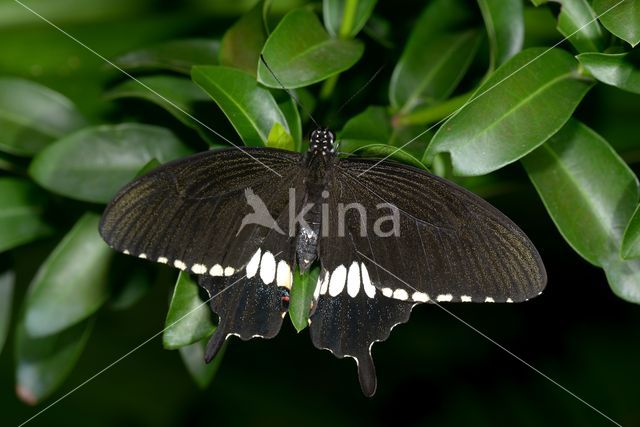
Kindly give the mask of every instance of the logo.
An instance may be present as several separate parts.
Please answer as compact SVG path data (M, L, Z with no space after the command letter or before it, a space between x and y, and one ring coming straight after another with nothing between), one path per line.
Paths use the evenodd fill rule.
M334 203L335 209L331 210L329 202L330 196L326 190L322 194L322 200L318 203L307 203L300 211L296 213L296 188L289 188L289 204L288 233L290 237L295 237L296 231L300 230L311 232L315 229L308 224L309 217L315 218L316 225L318 218L321 225L317 230L324 238L331 234L340 237L347 236L347 223L352 228L349 232L354 233L353 226L357 223L358 233L361 238L370 235L378 237L400 237L400 211L396 206L390 203L378 203L374 209L368 209L361 203ZM287 234L273 217L265 203L250 187L244 190L247 205L254 211L243 217L237 236L247 225L257 225L273 230L282 235ZM276 213L280 219L282 213ZM337 229L331 231L332 226Z

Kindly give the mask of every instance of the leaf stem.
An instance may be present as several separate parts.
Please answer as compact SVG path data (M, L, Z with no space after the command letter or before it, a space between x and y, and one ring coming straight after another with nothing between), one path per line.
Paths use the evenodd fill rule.
M326 80L324 82L320 91L319 97L323 100L330 98L337 83L339 76L339 74L335 74L337 75L332 76Z
M358 4L358 0L346 0L346 2L342 17L342 21L339 30L339 37L343 39L349 38L353 27L357 11Z
M434 123L445 118L465 104L472 94L472 92L467 92L442 102L433 106L427 106L419 108L412 112L407 114L399 114L393 117L392 123L395 127L411 125L424 125Z

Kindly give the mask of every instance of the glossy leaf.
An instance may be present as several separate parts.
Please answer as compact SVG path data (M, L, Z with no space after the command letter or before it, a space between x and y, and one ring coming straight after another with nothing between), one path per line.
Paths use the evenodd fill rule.
M0 276L0 355L4 346L9 329L11 318L13 300L13 296L15 279L15 275L13 271L4 271Z
M385 144L380 144L372 143L370 144L363 145L352 151L362 157L366 157L378 159L394 160L399 162L425 170L429 170L420 160L406 150L401 148Z
M220 57L220 64L226 66L237 68L255 77L257 73L257 69L261 51L267 38L267 35L263 17L265 6L265 1L261 0L256 4L252 10L245 14L232 26L227 30L221 42Z
M51 234L53 230L42 217L42 212L46 201L44 193L31 183L23 179L8 177L0 178L0 252L5 251Z
M349 120L338 134L337 139L340 151L346 151L351 152L360 147L374 142L384 144L388 143L391 136L391 130L390 118L385 108L377 106L372 106Z
M288 97L287 100L278 104L285 118L292 137L294 141L294 145L296 152L300 150L302 143L302 120L296 104L292 98Z
M180 355L189 373L198 386L204 390L212 381L221 364L227 345L225 343L216 356L209 364L204 362L206 345L208 340L207 339L185 346L179 348Z
M138 81L128 80L124 82L107 92L106 97L110 99L133 98L143 99L154 103L165 109L185 125L199 132L202 137L211 144L215 141L215 136L206 126L215 130L215 124L210 121L203 112L213 107L210 97L200 88L191 81L184 78L165 75L159 76L139 77ZM161 96L159 96L152 92L150 88Z
M83 126L87 123L68 98L43 86L26 80L11 78L0 78L0 135L0 151L4 151L15 155L28 156L34 155L55 140Z
M621 250L622 257L626 259L636 258L640 258L640 209L636 208L636 209L630 220L624 233Z
M541 48L532 48L521 52L498 69L478 90L468 103L455 115L442 125L434 137L426 153L427 160L431 162L436 154L446 152L450 153L455 174L465 176L482 175L498 169L521 158L539 146L564 125L593 83L579 74L577 61L564 50L554 49L547 51Z
M490 69L493 70L498 66L504 63L522 49L524 38L524 31L523 2L519 1L489 0L478 0L479 5L484 19L486 29L489 39L491 49L490 58Z
M416 23L398 63L393 72L389 88L389 96L391 105L405 113L423 103L433 103L444 99L450 95L466 72L473 58L481 40L481 33L476 30L460 30L468 25L472 11L460 0L436 0L427 6Z
M335 39L330 37L314 13L305 9L297 9L287 14L271 34L265 43L262 53L270 67L283 85L288 88L294 88L306 86L319 82L346 70L353 66L362 56L364 48L360 41ZM267 69L261 61L258 66L258 81L267 86L280 89L280 84Z
M56 391L76 364L92 330L93 320L87 320L55 334L44 337L36 337L30 336L22 323L16 327L16 358L17 362L16 377L16 394L25 403L35 405ZM72 305L67 303L65 307Z
M596 52L601 50L605 47L606 41L606 37L604 32L597 20L597 16L590 4L589 0L550 0L560 4L562 8L558 17L557 29L564 37L568 37L571 44L580 52ZM540 4L544 1L538 0L534 0L534 4Z
M161 71L165 70L172 71L189 75L193 66L198 65L217 65L220 47L220 43L216 40L202 39L186 39L184 40L174 40L155 45L144 49L133 51L118 57L114 61L115 64L124 69L131 72L144 71Z
M330 34L335 37L350 38L354 37L360 32L367 22L375 7L377 0L323 0L323 15L325 27Z
M636 94L640 94L640 54L634 51L629 53L612 54L596 53L587 53L576 56L580 63L598 80L602 82Z
M194 67L192 76L194 81L208 93L225 114L238 133L246 146L266 146L269 134L275 123L280 123L289 131L285 117L269 90L259 86L253 77L239 70L226 67L215 66L211 67Z
M600 15L600 21L604 27L616 36L626 41L634 47L640 42L640 0L593 0L593 7L598 15Z
M289 308L289 314L292 322L297 332L300 332L308 326L310 309L313 300L313 296L320 271L320 267L316 267L301 275L298 269L295 270L293 284L290 295Z
M630 301L640 302L640 261L622 261L619 254L624 224L628 223L638 203L640 191L637 179L630 169L605 140L583 124L571 120L545 144L522 160L528 174L560 232L577 253L593 264L605 268L612 289L619 296Z
M175 349L195 343L210 336L216 328L211 321L211 312L208 304L201 299L199 295L199 287L188 273L181 272L178 277L173 294L165 323L165 329L163 333L163 346L168 349Z
M125 310L130 308L140 301L151 288L151 278L149 272L143 268L134 268L127 276L118 292L112 298L109 303L109 307L113 310Z
M107 276L113 252L103 241L98 232L99 214L87 213L77 222L40 267L30 286L29 293L25 303L24 324L30 336L37 337L57 333L87 318L98 310L108 297L109 291Z
M169 131L161 127L137 124L123 124L114 126L108 125L88 128L63 138L40 153L30 165L29 173L41 186L51 191L74 199L98 203L105 203L111 200L118 190L133 178L141 167L154 158L163 163L189 154L190 150L185 146Z
M292 137L283 126L279 123L275 123L268 136L267 145L269 147L277 148L292 151L296 149L295 143Z

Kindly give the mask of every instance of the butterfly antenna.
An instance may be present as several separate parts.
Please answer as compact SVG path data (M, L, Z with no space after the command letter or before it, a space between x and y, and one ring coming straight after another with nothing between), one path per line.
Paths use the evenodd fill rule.
M386 63L381 65L368 81L355 92L348 100L344 102L340 108L336 111L336 115L338 113L348 104L364 90L379 74L384 68L386 64Z
M285 87L266 61L263 55L264 54L260 54L260 59L267 69L278 83L283 90L291 97L304 113L306 113L310 119L314 124L318 128L322 128L321 127L311 114L302 104L299 100L294 94L294 93Z

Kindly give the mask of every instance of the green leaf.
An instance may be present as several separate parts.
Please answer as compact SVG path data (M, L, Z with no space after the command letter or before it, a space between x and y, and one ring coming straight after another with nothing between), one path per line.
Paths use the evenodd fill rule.
M216 141L214 134L207 127L215 130L215 124L208 120L203 112L213 107L210 97L200 88L191 81L184 78L164 75L137 78L137 81L129 80L123 82L106 93L107 99L135 98L142 99L152 102L165 109L185 125L197 131L210 144ZM159 96L152 92L149 88L161 95Z
M501 65L521 50L524 39L524 31L523 2L519 1L489 0L477 0L482 13L491 48L490 55L490 70L494 70L496 67Z
M572 120L545 144L522 160L528 174L559 231L575 251L591 263L604 268L613 291L623 299L640 303L640 261L623 261L619 255L624 225L628 223L638 203L640 192L637 179L630 169L605 140L583 124Z
M217 40L199 39L187 39L183 40L174 40L155 45L148 48L133 51L118 57L112 62L127 71L133 72L142 71L160 71L167 70L190 75L191 68L196 65L216 65L219 54L220 44Z
M85 121L70 100L58 93L38 84L24 80L12 78L0 78L0 135L0 150L16 155L29 156L34 155L56 139L84 126Z
M628 53L613 54L595 53L586 53L578 55L577 58L582 65L598 80L602 82L636 94L640 94L640 52L633 51Z
M17 362L16 379L16 394L23 402L34 405L46 398L58 389L75 365L89 337L93 324L93 320L87 320L55 334L44 337L33 337L29 335L22 322L16 328L16 358ZM63 305L66 307L71 306L68 301Z
M298 9L290 12L284 17L266 41L262 53L274 73L283 85L288 88L296 88L310 85L319 82L344 71L353 66L362 56L364 49L362 43L354 40L343 40L331 38L314 13L305 9ZM258 81L267 86L280 89L280 84L261 61L258 66Z
M0 276L0 355L2 352L3 346L4 346L9 329L11 317L15 279L15 275L13 271L4 271Z
M209 94L226 115L246 146L262 146L266 145L269 133L276 123L280 123L289 131L285 117L269 90L259 86L253 77L237 69L219 66L211 66L193 68L192 74L193 80Z
M375 106L371 106L361 113L350 119L336 137L341 151L352 152L360 147L373 143L388 144L392 131L390 119L385 107Z
M569 42L580 52L592 52L604 49L606 42L605 34L597 20L597 16L590 4L588 0L551 0L561 4L561 11L558 17L557 30L565 37L569 37Z
M26 300L24 317L26 330L33 337L45 336L59 332L85 319L97 311L109 296L107 276L113 252L103 241L98 233L99 215L90 212L81 217L40 267L30 286L29 293Z
M199 296L199 287L191 278L188 273L181 272L178 277L165 323L165 329L163 333L163 346L168 349L176 349L199 341L210 336L216 328L211 321L211 313L208 303L201 300Z
M435 155L442 152L450 152L455 174L465 176L482 175L498 169L521 158L539 146L564 125L593 83L579 74L577 61L564 50L556 49L531 48L523 51L504 64L478 89L476 93L461 110L442 125L434 137L426 153L427 161L432 162Z
M204 389L210 384L219 368L227 347L226 342L222 347L214 359L208 364L204 362L206 345L208 340L204 340L188 345L179 348L180 355L188 371L193 379L200 388Z
M636 208L625 230L621 247L621 254L624 259L640 258L640 209Z
M140 0L133 2L129 0L95 0L79 2L75 0L58 0L54 2L47 0L31 0L26 4L31 8L59 25L70 24L76 24L84 22L91 23L109 21L115 19L124 19L145 11L153 0ZM31 27L35 24L43 24L42 19L36 15L27 11L14 2L0 1L0 28L22 25Z
M300 332L308 326L309 314L318 277L320 271L320 267L315 267L301 275L297 267L295 270L292 289L291 289L289 305L289 313L292 323L297 331Z
M331 36L345 38L353 38L360 32L367 22L375 7L377 0L323 0L323 15L325 27Z
M482 34L476 30L458 30L467 26L471 12L463 2L448 0L436 0L428 5L416 23L398 63L393 72L389 88L389 96L392 107L405 113L421 104L432 103L445 99L452 93L467 70L479 46Z
M253 8L253 9L244 15L232 26L227 30L221 42L220 57L220 64L226 66L237 68L250 74L256 77L260 54L267 37L263 16L265 9L265 0L260 0Z
M626 41L634 47L640 42L640 0L609 0L593 0L593 7L595 11L600 17L600 21L604 27L616 36Z
M277 148L285 150L294 151L296 147L295 146L295 142L292 137L283 126L279 123L275 123L268 136L267 145L269 147Z
M37 183L48 190L78 200L99 203L105 203L111 200L118 190L133 178L141 167L154 158L163 163L190 154L190 150L185 146L168 130L160 127L137 124L124 124L115 126L107 125L84 129L56 142L36 156L29 168L29 173Z
M296 104L292 98L288 96L287 100L278 104L280 109L285 117L291 135L294 141L294 150L299 151L302 144L302 121Z
M151 278L147 268L134 268L126 278L120 289L113 297L109 303L109 307L113 310L125 310L133 306L142 299L151 287Z
M15 247L49 235L54 230L42 219L42 211L46 200L42 191L26 180L9 177L0 178L0 252L6 251Z
M379 159L384 159L382 158L393 160L428 171L428 168L420 160L404 149L385 144L370 143L357 148L353 152L361 156Z

